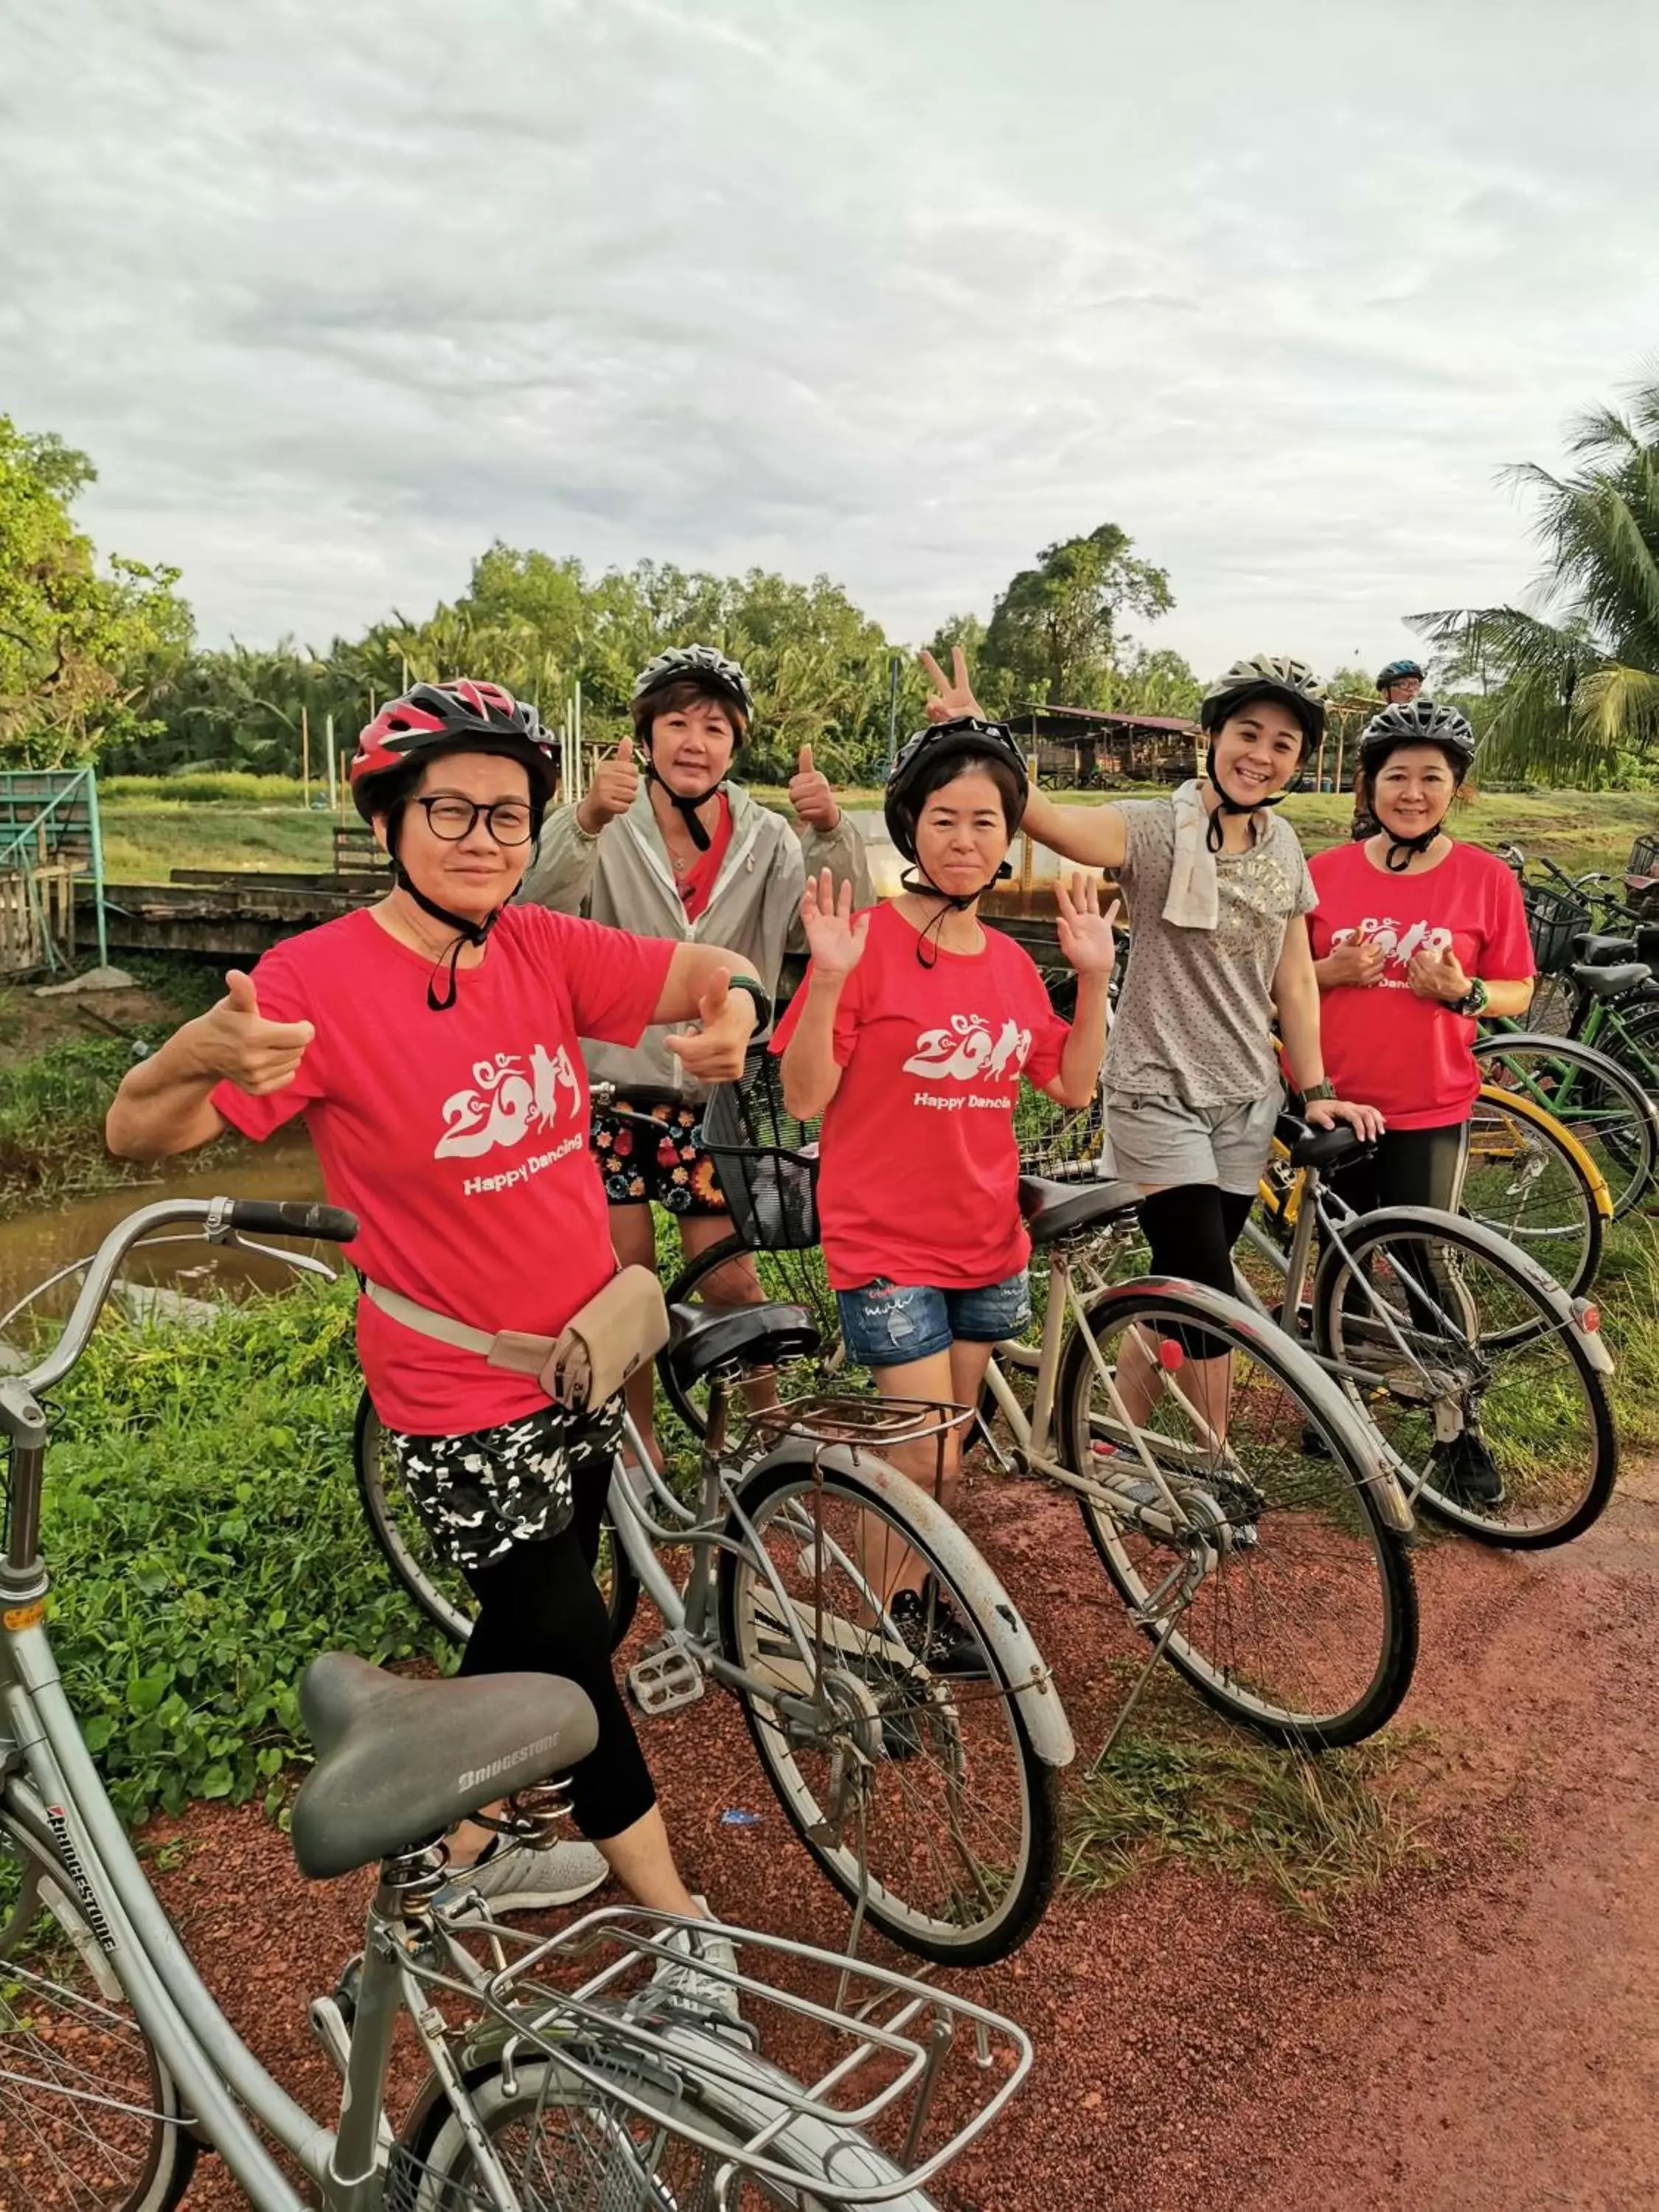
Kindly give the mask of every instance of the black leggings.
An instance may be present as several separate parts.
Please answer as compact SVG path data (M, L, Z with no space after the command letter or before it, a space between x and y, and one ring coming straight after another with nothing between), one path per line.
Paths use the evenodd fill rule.
M1455 1212L1463 1177L1469 1127L1466 1121L1426 1128L1387 1131L1377 1141L1372 1157L1358 1158L1333 1171L1328 1178L1331 1188L1358 1214L1380 1207L1408 1205Z
M1143 1199L1138 1210L1140 1224L1151 1250L1153 1273L1188 1279L1231 1297L1236 1294L1231 1255L1255 1201L1255 1193L1236 1193L1209 1184L1173 1186ZM1226 1345L1205 1333L1173 1325L1160 1333L1180 1345L1189 1358L1219 1357Z
M656 1794L628 1711L616 1684L610 1657L608 1616L593 1575L610 1470L607 1465L574 1488L574 1522L559 1535L543 1541L517 1544L501 1559L463 1571L480 1607L459 1670L463 1676L518 1671L555 1674L574 1681L588 1694L599 1717L599 1739L594 1751L571 1771L571 1797L574 1818L584 1836L599 1841L617 1835L652 1809Z

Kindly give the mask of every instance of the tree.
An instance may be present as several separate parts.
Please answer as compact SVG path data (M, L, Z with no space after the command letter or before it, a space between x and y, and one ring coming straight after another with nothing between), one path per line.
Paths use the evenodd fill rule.
M91 542L70 520L70 502L95 476L89 459L51 434L28 434L0 415L0 762L21 767L52 767L94 757L103 745L142 726L133 703L184 659L191 636L189 611L173 592L179 571L114 557L100 575Z
M1146 648L1132 641L1121 651L1109 679L1108 711L1196 720L1205 688L1182 655L1170 648Z
M1491 698L1491 722L1482 760L1484 772L1536 776L1593 787L1617 776L1632 755L1646 756L1659 742L1659 373L1651 370L1632 392L1629 414L1596 408L1569 425L1566 444L1576 468L1559 477L1533 464L1513 466L1503 477L1540 500L1534 533L1547 550L1528 609L1512 605L1435 612L1412 618L1433 641L1444 676Z
M1090 533L1043 548L1036 566L1017 574L996 602L986 633L982 667L1007 708L1043 704L1106 707L1118 650L1120 620L1127 611L1156 618L1174 604L1166 571L1132 556L1132 540L1115 524L1103 524Z

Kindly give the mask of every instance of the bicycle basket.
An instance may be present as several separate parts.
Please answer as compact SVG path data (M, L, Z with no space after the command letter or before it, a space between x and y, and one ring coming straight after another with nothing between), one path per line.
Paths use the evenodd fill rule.
M1562 974L1573 963L1573 939L1591 927L1591 918L1587 908L1558 892L1530 884L1523 887L1522 896L1537 971L1541 976Z
M816 1202L817 1125L791 1116L784 1104L780 1060L766 1048L751 1049L743 1077L738 1082L717 1086L711 1093L704 1115L704 1142L736 1233L751 1250L769 1251L809 1249L820 1241Z

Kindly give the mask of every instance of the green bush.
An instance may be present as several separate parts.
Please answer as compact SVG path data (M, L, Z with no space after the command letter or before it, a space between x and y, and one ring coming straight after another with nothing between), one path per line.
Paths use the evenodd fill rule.
M304 787L299 777L228 770L199 770L168 775L113 775L99 780L100 799L125 805L151 801L173 804L235 801L245 804L302 805ZM313 776L312 796L326 795L326 786Z
M352 1345L353 1293L349 1281L254 1300L203 1328L137 1331L107 1319L60 1397L63 1418L48 1462L42 1547L55 1578L49 1627L66 1687L122 1817L136 1825L159 1806L174 1813L197 1797L242 1802L262 1790L274 1805L283 1769L307 1753L297 1711L297 1682L312 1656L335 1647L380 1662L451 1656L392 1580L367 1531L351 1470L351 1420L360 1384Z

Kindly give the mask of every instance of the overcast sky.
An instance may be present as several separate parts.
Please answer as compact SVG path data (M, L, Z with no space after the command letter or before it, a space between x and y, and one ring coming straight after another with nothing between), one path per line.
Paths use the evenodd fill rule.
M415 617L464 588L471 559L495 537L604 566L648 556L694 566L830 574L897 638L922 638L948 611L978 610L1047 542L1115 520L1172 576L1176 610L1146 632L1208 672L1259 647L1373 665L1412 644L1406 612L1516 595L1533 568L1523 509L1493 479L1506 460L1557 460L1565 417L1618 392L1659 347L1659 11L1647 0L1376 0L1364 9L1275 0L483 0L0 1L0 410L88 449L101 474L82 511L101 548L177 563L206 639L330 641L397 607Z

